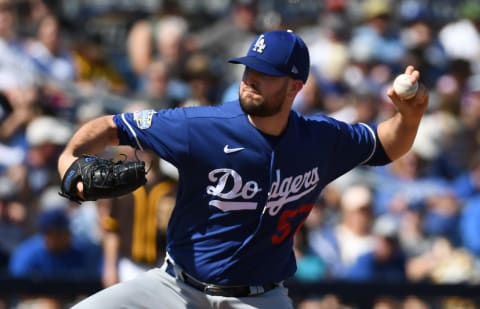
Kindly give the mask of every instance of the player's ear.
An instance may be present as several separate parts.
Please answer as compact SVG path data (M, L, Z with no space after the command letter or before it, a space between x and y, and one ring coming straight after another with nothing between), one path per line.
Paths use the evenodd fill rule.
M303 83L301 80L297 80L291 79L288 88L288 93L292 95L292 96L296 96L296 95L303 87Z

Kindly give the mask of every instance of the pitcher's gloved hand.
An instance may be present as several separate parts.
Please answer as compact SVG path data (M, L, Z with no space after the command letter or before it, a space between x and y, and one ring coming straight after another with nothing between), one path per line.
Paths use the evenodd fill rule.
M114 161L111 159L105 159L89 155L83 155L72 163L63 176L60 195L78 203L85 201L93 201L104 198L111 198L123 195L133 191L146 183L146 177L145 162L138 160L124 160ZM77 182L83 182L83 191L81 195L77 190Z

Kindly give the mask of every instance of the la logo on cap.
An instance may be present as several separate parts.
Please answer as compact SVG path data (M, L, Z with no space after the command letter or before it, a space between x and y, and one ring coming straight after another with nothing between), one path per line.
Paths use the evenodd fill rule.
M302 39L292 31L278 30L265 32L253 39L246 56L230 59L229 63L243 64L248 68L267 75L279 77L284 76L288 76L296 80L301 80L304 84L307 80L310 68L308 48Z
M266 47L264 36L263 34L259 36L259 37L255 43L253 47L253 51L260 53L263 53L263 51Z

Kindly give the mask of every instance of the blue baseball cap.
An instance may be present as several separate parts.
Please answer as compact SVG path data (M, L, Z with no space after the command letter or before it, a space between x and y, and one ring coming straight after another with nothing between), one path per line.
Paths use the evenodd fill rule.
M38 223L38 228L41 233L44 233L51 230L64 230L68 229L70 224L69 219L64 209L60 208L52 208L54 209L43 210L39 215L37 225Z
M302 39L291 30L285 31L272 31L261 34L254 39L250 47L246 56L237 58L230 59L228 62L236 64L243 64L247 67L262 73L273 76L289 76L294 79L302 80L304 84L309 76L310 64L308 48Z

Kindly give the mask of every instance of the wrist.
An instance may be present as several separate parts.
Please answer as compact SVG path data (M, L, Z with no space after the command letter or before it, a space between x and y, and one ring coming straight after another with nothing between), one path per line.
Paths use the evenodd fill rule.
M419 127L422 116L413 115L409 113L403 113L399 111L398 111L394 117L396 119L397 119L398 123L401 128L410 130L412 129L417 130L418 126Z

